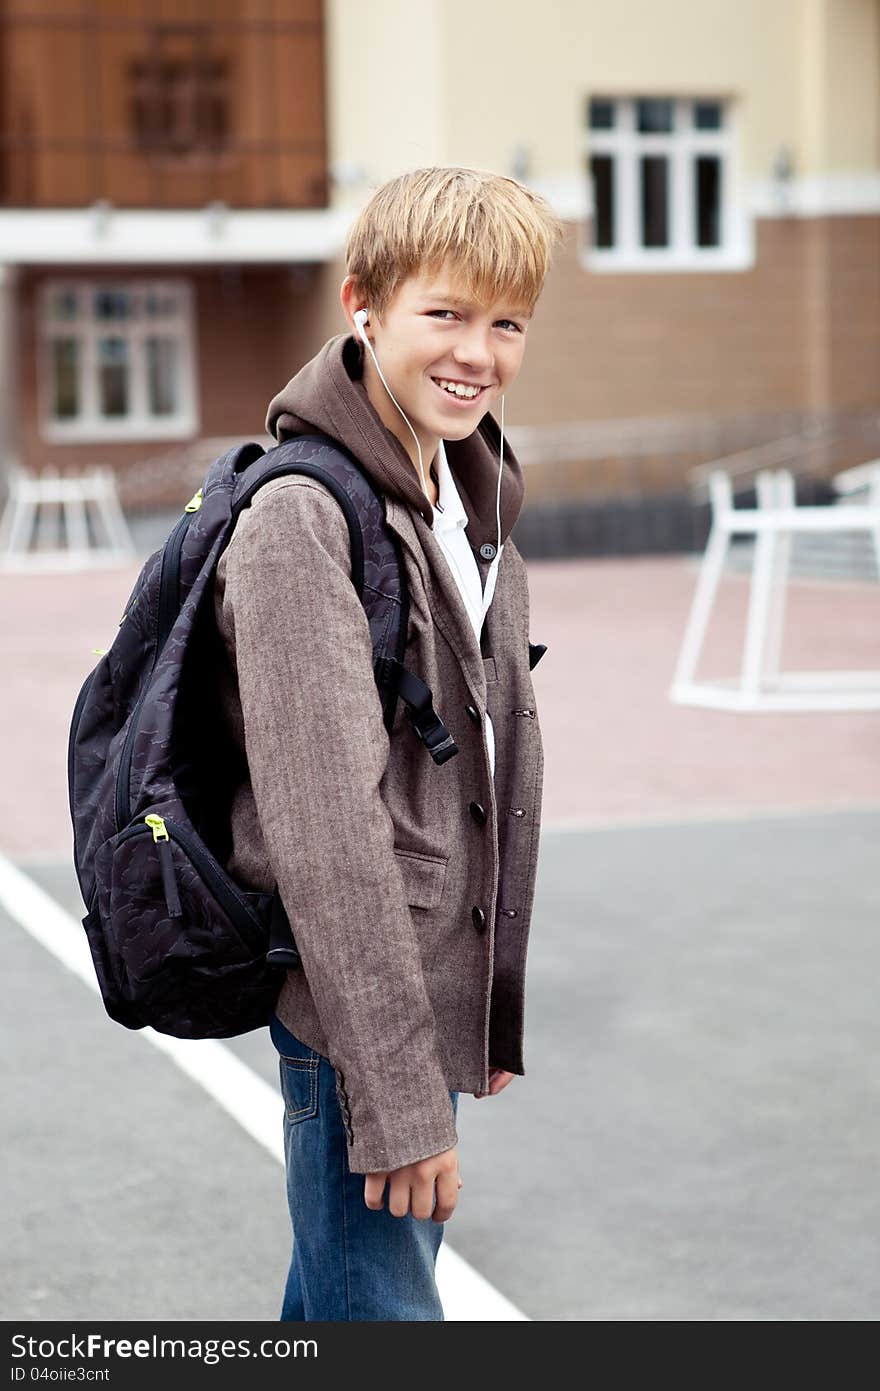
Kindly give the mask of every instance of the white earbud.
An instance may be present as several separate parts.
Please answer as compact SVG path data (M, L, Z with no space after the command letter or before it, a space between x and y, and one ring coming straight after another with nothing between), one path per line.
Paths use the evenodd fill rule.
M356 311L354 315L354 322L359 329L369 322L369 315L365 307Z

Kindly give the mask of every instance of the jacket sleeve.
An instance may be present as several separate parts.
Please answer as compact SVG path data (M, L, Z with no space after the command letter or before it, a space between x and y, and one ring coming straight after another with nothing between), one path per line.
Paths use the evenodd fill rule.
M224 613L233 629L246 752L255 802L271 865L293 930L333 1066L343 1074L350 1107L349 1164L353 1173L391 1170L446 1150L457 1142L454 1113L437 1049L433 1012L424 981L419 948L401 872L394 854L394 826L379 791L391 747L372 668L372 643L366 614L352 584L348 528L339 504L320 483L299 476L267 484L240 517L227 550Z

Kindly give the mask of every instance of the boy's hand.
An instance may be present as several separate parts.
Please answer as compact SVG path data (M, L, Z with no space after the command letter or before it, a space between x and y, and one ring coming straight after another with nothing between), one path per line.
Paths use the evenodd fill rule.
M492 1095L496 1095L508 1085L513 1080L516 1075L512 1073L495 1068L489 1071L489 1090L485 1093L475 1093L476 1099L482 1099L486 1096Z
M411 1211L414 1218L423 1219L430 1217L437 1223L445 1222L453 1214L461 1185L457 1147L453 1147L437 1155L426 1158L393 1171L366 1174L364 1196L366 1206L373 1210L382 1210L385 1184L389 1185L389 1210L395 1217L404 1217Z

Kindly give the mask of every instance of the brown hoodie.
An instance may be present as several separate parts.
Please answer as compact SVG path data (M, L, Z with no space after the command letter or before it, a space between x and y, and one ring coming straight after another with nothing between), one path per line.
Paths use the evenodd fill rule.
M259 890L279 886L302 958L302 969L288 972L277 1006L278 1018L308 1049L329 1058L335 1068L352 1172L386 1171L440 1152L457 1142L450 1091L486 1092L490 1066L521 1073L525 957L537 865L543 756L529 668L528 593L524 563L507 539L479 644L431 522L432 512L404 447L381 422L361 381L362 351L353 336L332 338L269 405L268 428L279 437L320 431L348 447L384 494L387 524L400 541L410 599L405 664L424 679L460 752L436 766L399 709L389 735L374 680L370 629L352 583L347 523L335 499L318 480L294 475L269 482L242 515L218 566L214 609L229 661L223 684L227 726L245 756L247 773L233 800L230 874ZM497 425L488 414L468 440L446 442L447 457L469 519L467 533L483 578L490 562L478 550L497 541L495 501L499 465ZM522 504L522 474L505 441L501 495L502 541L508 536ZM495 727L496 765L493 779L483 731L487 712ZM313 1073L299 1061L290 1076L310 1087ZM311 1114L307 1095L290 1119Z

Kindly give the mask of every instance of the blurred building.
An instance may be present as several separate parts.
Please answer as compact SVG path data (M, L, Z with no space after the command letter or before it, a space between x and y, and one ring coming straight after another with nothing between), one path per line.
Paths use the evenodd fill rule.
M0 33L0 361L4 458L35 467L110 462L119 469L126 501L179 503L205 463L192 441L260 437L268 398L343 322L338 299L346 225L375 185L404 169L432 163L473 165L513 174L546 195L566 222L567 236L533 322L525 368L507 403L511 437L530 471L531 500L676 493L694 464L779 437L799 437L818 471L880 454L880 0L614 0L481 0L53 0L4 0Z

